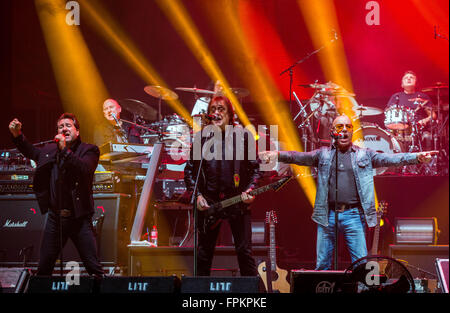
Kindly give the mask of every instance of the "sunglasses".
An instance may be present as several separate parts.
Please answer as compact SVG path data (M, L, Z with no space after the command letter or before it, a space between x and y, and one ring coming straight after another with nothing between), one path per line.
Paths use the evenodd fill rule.
M341 132L344 128L345 126L347 130L351 130L353 129L353 125L351 124L336 124L334 127L337 132Z

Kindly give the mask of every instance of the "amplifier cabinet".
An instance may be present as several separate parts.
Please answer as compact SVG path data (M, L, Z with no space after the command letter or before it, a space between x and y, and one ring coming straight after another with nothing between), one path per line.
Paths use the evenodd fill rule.
M36 266L38 262L41 237L43 232L47 216L41 214L34 194L18 194L14 195L0 195L0 266L22 266L24 261L24 255L29 266ZM97 244L99 248L99 256L103 266L113 266L127 263L127 245L129 241L129 232L134 212L134 202L132 196L125 194L94 194L94 203L95 209L94 220L104 214L104 219L101 231L97 236ZM82 262L73 244L69 239L63 251L64 262L73 261Z

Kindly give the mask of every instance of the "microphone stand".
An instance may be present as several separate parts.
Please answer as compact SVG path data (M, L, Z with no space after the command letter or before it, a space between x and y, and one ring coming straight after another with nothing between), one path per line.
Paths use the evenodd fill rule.
M57 162L58 174L56 183L57 187L57 194L56 192L57 204L58 219L59 227L59 235L60 255L60 276L63 277L63 232L61 211L62 209L62 177L63 173L61 164L60 163L60 154L59 147L57 147L56 162Z
M293 75L293 71L294 67L310 58L313 55L321 51L321 50L329 45L338 39L337 34L334 30L334 37L328 44L324 45L317 49L309 53L303 58L295 62L290 66L281 72L279 75L282 76L284 73L289 72L290 81L289 86L289 107L291 114L292 112L292 95Z
M194 231L194 271L193 276L196 277L197 275L197 270L198 248L198 210L197 205L198 191L198 187L199 179L203 164L204 157L203 156L203 146L201 130L199 134L201 145L200 144L201 150L201 157L199 166L197 172L192 196L191 201L190 201L193 206L193 217L194 223L193 227Z
M338 158L338 149L337 140L338 139L334 138L335 152L335 203L334 218L335 222L334 237L334 270L338 270L338 210Z

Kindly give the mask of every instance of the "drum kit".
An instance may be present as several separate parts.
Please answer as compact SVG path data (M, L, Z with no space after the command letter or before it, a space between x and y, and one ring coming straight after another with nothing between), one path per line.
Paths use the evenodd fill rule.
M424 151L425 147L422 136L423 128L419 125L417 117L417 110L397 105L390 106L384 110L374 107L360 105L355 101L353 93L347 91L342 87L332 82L321 84L317 83L301 85L301 87L314 89L314 94L305 105L301 103L294 91L295 98L301 109L293 121L300 117L298 126L305 151L311 151L322 146L329 146L331 142L329 130L342 105L351 105L354 115L350 118L360 120L360 127L354 131L354 144L362 147L366 147L379 152L389 153L412 152ZM441 98L443 89L448 89L448 85L437 82L434 86L424 88L422 92L436 93L438 103L430 109L436 113L432 115L430 126L433 143L428 149L443 151L444 160L436 160L420 167L416 166L407 166L400 169L392 169L395 174L397 170L402 174L413 174L436 175L448 173L448 104L442 104ZM364 118L384 114L384 129L377 124L364 121ZM426 103L426 99L412 98L419 108ZM385 173L388 168L380 168L375 171L376 176Z
M149 95L158 99L157 105L150 105L139 100L133 99L124 99L118 101L122 108L132 114L133 121L122 120L137 127L141 132L142 143L151 145L159 141L165 143L166 147L170 148L174 146L185 148L190 147L190 143L192 136L192 129L185 119L175 113L164 116L162 114L162 100L169 101L178 99L177 93L167 88L160 86L145 86L144 91ZM193 93L196 100L199 97L212 97L218 93L211 90L201 89L194 87L177 87L175 90ZM229 88L238 98L242 99L250 94L249 90L242 88ZM201 117L205 114L201 113L193 116Z

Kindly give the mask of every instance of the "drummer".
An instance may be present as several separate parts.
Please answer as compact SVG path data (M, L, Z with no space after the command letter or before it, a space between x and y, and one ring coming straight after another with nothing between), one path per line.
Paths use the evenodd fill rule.
M415 111L415 119L419 127L419 132L421 128L423 149L431 149L431 142L430 123L432 116L432 102L429 96L426 94L416 90L417 75L413 71L407 70L402 77L401 86L404 90L393 94L388 102L387 107L395 105ZM433 111L433 118L435 118L435 114Z
M120 118L120 116L122 109L118 102L114 99L106 99L103 104L103 113L105 120L105 122L97 126L95 130L94 137L94 143L99 146L107 142L122 143L142 143L139 130L132 125L123 122Z
M210 101L212 97L212 95L205 95L205 96L198 98L198 99L194 105L191 115L192 116L194 116L200 114L206 113ZM220 80L217 80L215 83L211 82L209 86L210 87L212 88L212 84L214 87L214 91L215 95L221 95L223 92L223 86ZM208 90L210 89L209 87Z

